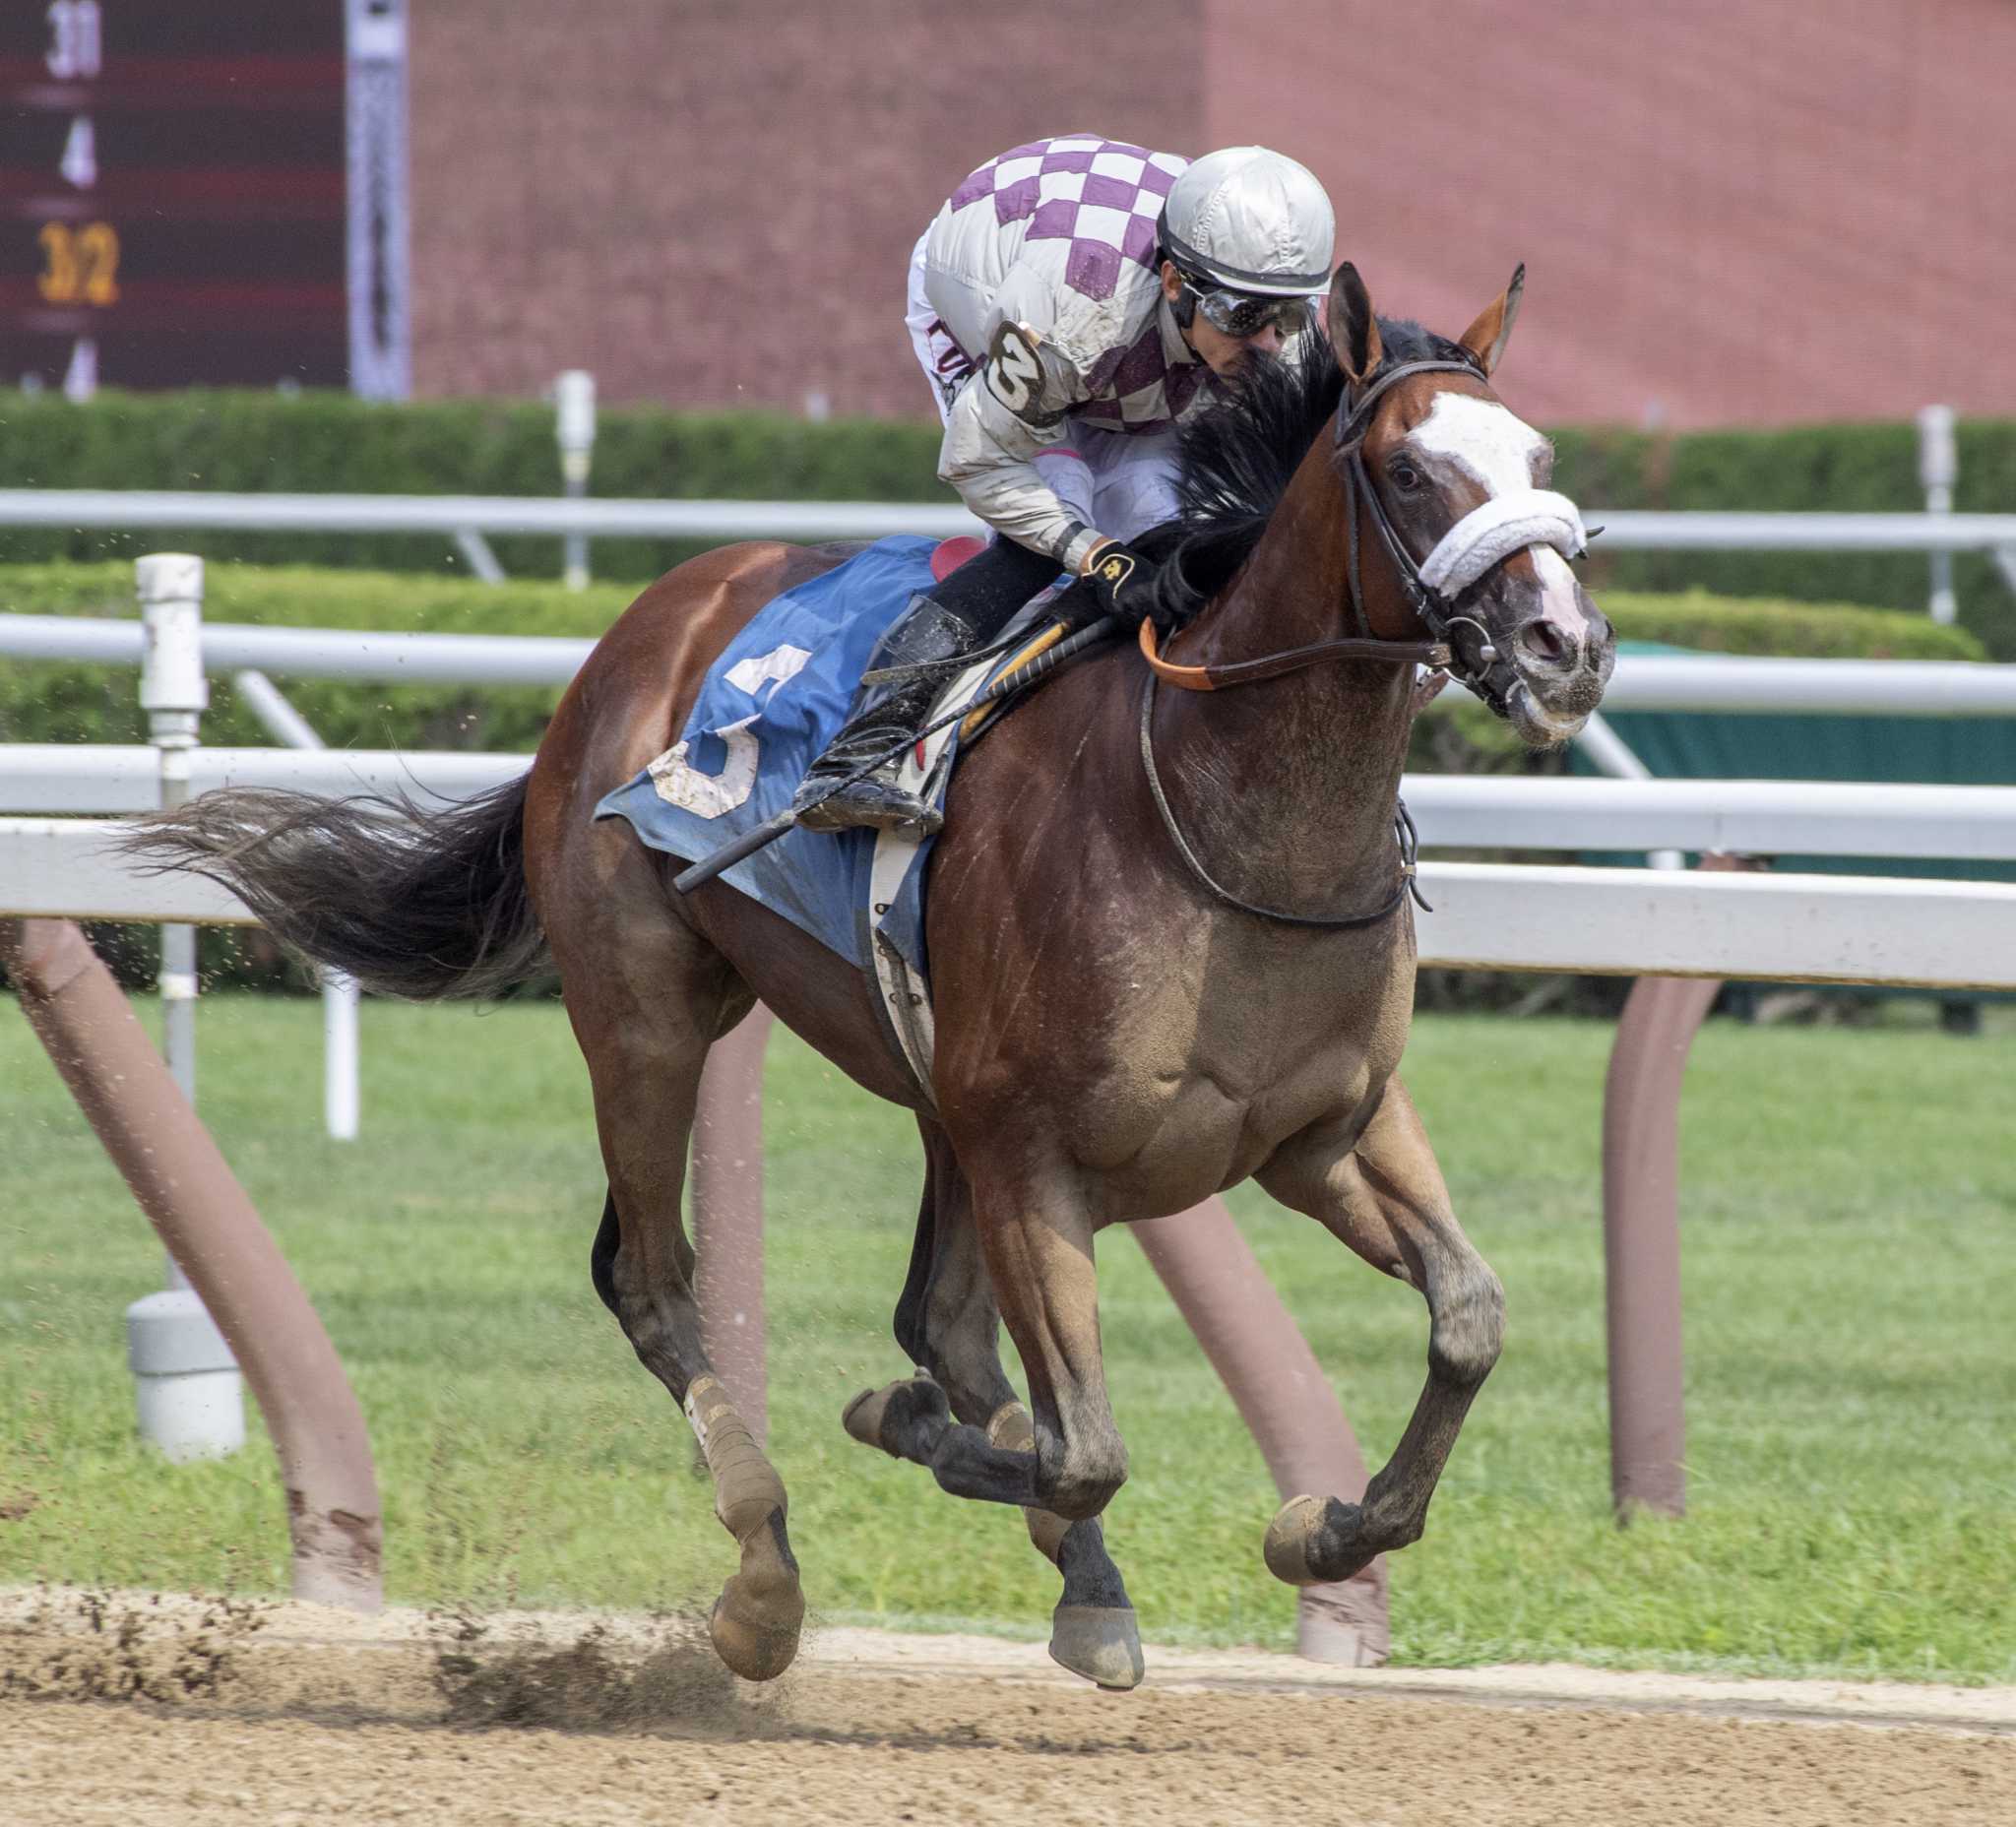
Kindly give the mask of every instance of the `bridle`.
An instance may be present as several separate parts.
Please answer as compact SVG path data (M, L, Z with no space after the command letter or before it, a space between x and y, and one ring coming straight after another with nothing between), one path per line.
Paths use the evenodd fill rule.
M1474 617L1458 613L1455 604L1423 578L1421 569L1399 536L1364 462L1364 447L1378 402L1401 381L1425 372L1456 372L1483 381L1482 368L1470 361L1435 360L1404 363L1377 378L1338 412L1335 451L1345 479L1349 598L1355 627L1366 637L1372 635L1361 589L1357 506L1361 497L1412 611L1450 654L1443 668L1501 715L1507 710L1504 689L1490 681L1499 655L1487 632ZM1475 629L1478 638L1475 660L1464 654L1451 635L1459 624Z
M1279 652L1253 661L1186 667L1161 659L1151 622L1141 624L1140 645L1157 678L1189 690L1214 690L1268 679L1324 662L1355 660L1419 664L1447 671L1502 715L1505 693L1489 683L1488 672L1499 657L1487 633L1474 617L1460 613L1450 596L1429 582L1397 532L1365 466L1363 450L1377 404L1401 382L1422 373L1453 372L1483 380L1481 368L1468 360L1437 359L1404 362L1380 374L1358 394L1347 396L1337 415L1334 445L1344 485L1348 548L1347 579L1353 636ZM1393 566L1409 608L1428 631L1427 640L1390 640L1373 635L1363 598L1358 524L1360 500ZM1476 656L1465 655L1449 635L1461 625L1477 631Z
M1486 630L1473 617L1459 612L1453 598L1424 574L1396 531L1366 468L1363 451L1377 405L1399 382L1423 373L1453 372L1483 380L1482 368L1470 360L1435 359L1399 363L1345 400L1337 413L1335 447L1344 483L1348 547L1347 580L1354 635L1278 652L1253 661L1189 666L1166 662L1158 653L1153 622L1142 621L1138 641L1150 667L1142 698L1139 745L1151 793L1171 843L1195 879L1221 902L1257 916L1293 925L1338 929L1369 927L1391 916L1410 895L1426 911L1417 883L1417 832L1403 802L1396 801L1394 828L1400 858L1398 886L1385 903L1367 914L1312 916L1246 903L1215 880L1182 835L1160 781L1152 747L1152 713L1158 680L1191 691L1214 691L1269 679L1333 660L1428 666L1452 674L1501 716L1507 711L1506 690L1492 681L1499 656ZM1426 562L1429 567L1463 579L1456 595L1513 552L1537 541L1505 533L1510 517L1488 503L1452 529ZM1428 640L1388 640L1374 635L1363 602L1358 526L1360 500L1391 562L1409 606L1428 632ZM1583 534L1571 503L1534 491L1533 500L1561 504L1574 527L1551 506L1545 512L1562 523L1551 543L1571 537L1578 550ZM1453 637L1457 628L1476 630L1475 655L1464 654Z

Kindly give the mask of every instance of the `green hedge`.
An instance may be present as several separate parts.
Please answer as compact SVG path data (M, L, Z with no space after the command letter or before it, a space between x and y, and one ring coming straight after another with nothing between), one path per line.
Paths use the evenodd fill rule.
M373 405L336 394L190 393L101 396L82 409L56 396L0 392L0 478L7 485L551 495L560 487L550 410L535 403L460 402ZM1908 424L1849 423L1780 429L1658 434L1609 429L1556 431L1559 487L1595 509L1920 510L1916 429ZM933 474L937 434L929 423L836 420L818 425L771 413L617 409L600 413L593 491L612 496L949 501ZM1677 591L1923 610L1928 570L1922 554L1604 553L1598 540L1591 581L1615 590ZM461 562L444 540L430 537L212 535L177 537L208 557L453 573ZM2016 507L2016 420L1962 422L1958 508L1997 513ZM2016 659L2016 603L1984 556L1955 561L1962 619L1998 658ZM0 529L0 562L136 554L160 543L160 536ZM655 576L694 548L672 542L605 541L594 549L598 574L635 580ZM496 547L513 575L551 576L560 562L556 539L505 539Z
M0 485L264 492L456 493L553 496L562 488L550 408L536 403L462 400L387 406L334 393L278 394L193 390L162 394L103 393L82 409L57 395L0 392ZM954 501L934 475L938 434L930 425L854 419L816 424L763 411L682 412L635 408L599 413L592 492L605 497ZM456 574L464 565L449 540L433 536L191 534L176 533L173 545L215 559ZM163 545L160 534L0 528L0 564L135 555ZM592 556L598 574L635 582L655 577L707 542L598 540ZM553 537L498 537L491 544L512 576L557 577L561 543Z
M1625 642L1651 642L1731 655L1905 660L1982 661L1988 658L1984 642L1968 629L1934 624L1922 613L1862 606L1857 603L1750 598L1719 596L1697 589L1670 595L1606 587L1595 592L1598 602Z
M1908 423L1841 423L1788 428L1662 434L1580 430L1556 431L1558 487L1595 509L1884 512L1922 511L1916 427ZM1851 601L1922 612L1928 594L1928 561L1923 554L1647 552L1605 554L1598 537L1589 576L1593 587L1652 591L1699 589L1717 594L1816 601ZM1955 506L1961 512L2003 513L2016 508L2016 420L1963 421L1958 428L1959 475ZM1993 657L2016 661L2016 602L1985 554L1954 560L1961 624L1977 633Z

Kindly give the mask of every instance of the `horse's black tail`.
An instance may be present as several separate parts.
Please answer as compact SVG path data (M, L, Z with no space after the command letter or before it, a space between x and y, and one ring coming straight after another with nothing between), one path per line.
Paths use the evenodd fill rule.
M232 890L284 944L319 963L343 970L376 992L415 1000L495 995L535 975L545 961L545 947L525 879L523 822L527 776L479 795L427 810L401 794L330 797L265 788L221 788L135 824L120 848L158 869L187 869Z

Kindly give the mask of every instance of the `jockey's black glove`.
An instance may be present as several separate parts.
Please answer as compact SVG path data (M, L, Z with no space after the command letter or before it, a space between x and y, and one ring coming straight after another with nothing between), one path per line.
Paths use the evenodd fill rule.
M1098 615L1113 614L1132 624L1156 615L1155 562L1145 554L1115 539L1102 545L1081 577L1075 595L1090 598Z

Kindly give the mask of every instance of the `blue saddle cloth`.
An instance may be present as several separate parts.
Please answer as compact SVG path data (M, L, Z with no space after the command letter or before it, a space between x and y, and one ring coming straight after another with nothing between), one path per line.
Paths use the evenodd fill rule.
M834 569L778 597L756 615L710 668L678 744L598 804L595 817L621 816L653 848L693 862L786 808L804 773L839 728L875 644L915 593L930 589L933 538L899 536L879 540ZM856 968L872 972L868 880L876 833L862 829L827 835L794 830L724 872L722 879L800 927ZM921 886L931 841L921 844L890 912L876 919L913 969L924 974Z

